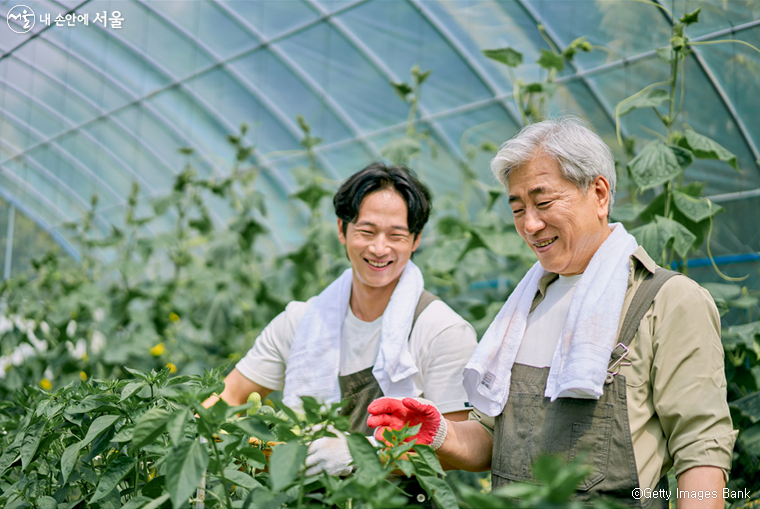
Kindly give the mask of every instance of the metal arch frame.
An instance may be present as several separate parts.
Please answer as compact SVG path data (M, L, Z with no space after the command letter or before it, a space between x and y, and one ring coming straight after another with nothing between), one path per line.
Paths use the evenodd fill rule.
M717 94L728 111L732 119L738 128L745 142L753 155L755 161L760 160L760 151L752 138L747 131L743 121L738 115L738 113L721 85L718 81L707 62L703 58L699 49L694 47L690 47L699 66L705 74ZM670 25L673 26L675 21L670 13L663 9L658 9L662 14ZM653 0L657 5L663 7L661 0Z
M30 208L20 202L18 198L0 186L0 195L38 225L42 230L50 235L56 243L58 243L74 260L79 261L80 257L78 253L65 238ZM32 188L29 188L44 201L48 201L53 207L47 210L55 209L62 213L59 208L38 192ZM3 168L0 171L7 174L16 180L20 180L16 175ZM25 189L30 187L22 179L21 181Z
M224 70L232 76L240 85L260 102L286 129L291 135L296 143L300 143L300 130L294 123L283 111L237 71L226 64L222 64L218 67ZM146 4L143 0L133 0L137 3L184 36L209 56L216 62L220 61L221 57L215 53L212 49L190 34L182 27L162 14ZM328 170L335 179L340 178L334 167L322 155L316 155L320 161ZM211 108L210 104L204 107Z
M424 4L421 0L407 0L412 6L418 10L423 17L456 52L465 62L491 93L493 97L497 97L501 94L499 88L494 81L464 47L432 12ZM514 111L514 106L509 103L506 99L496 101L502 105L518 126L524 126L524 122L518 112Z
M262 45L266 48L301 80L303 84L313 92L321 102L327 106L353 135L354 139L359 140L367 151L378 156L379 150L372 143L364 138L358 125L351 119L343 108L325 92L319 84L310 76L283 50L273 45L265 35L218 0L208 0L215 6L220 9L249 33L261 41Z
M67 150L54 141L49 144L63 154L65 159L82 169L86 173L90 175L98 184L110 192L114 196L119 199L122 197L109 185L105 182L89 168L76 158ZM19 94L25 97L26 99L42 108L49 113L53 114L65 124L72 125L69 120L58 112L29 94L8 82L4 82L4 86L10 88ZM96 140L92 140L88 132L80 131L86 136L97 146L103 146ZM1 161L0 165L4 164L7 161ZM30 129L34 129L33 128L27 124Z
M540 19L539 15L529 3L525 0L515 0L534 22L536 25L541 24L544 26L547 35L551 41L559 46L560 39L551 27ZM589 90L594 98L611 121L613 125L617 125L614 111L604 99L604 98L595 85L584 76L579 77ZM623 137L627 137L626 129L621 122L620 130ZM577 67L571 62L567 63L577 72Z
M25 157L21 160L26 164L30 164L39 169L42 175L46 175L60 186L65 188L68 192L66 195L72 203L78 202L83 205L83 209L87 210L89 206L87 202L78 196L65 184L57 177L51 173L39 163L33 159ZM63 212L53 201L12 171L4 166L0 166L0 171L22 184L25 189L31 191L40 198L40 201L49 204L48 210L55 210L62 217L68 217ZM10 146L7 141L0 142L5 145ZM102 218L98 219L102 222Z
M114 41L120 44L139 57L152 65L166 76L170 77L168 85L157 89L140 97L135 95L120 83L108 75L103 73L89 62L74 53L63 47L57 42L50 39L43 39L48 43L53 45L68 56L73 57L81 63L101 76L121 90L133 100L98 117L92 119L77 126L75 130L103 118L109 117L115 113L135 104L143 103L144 107L185 141L189 143L189 139L152 106L144 103L145 100L162 92L178 86L187 89L183 82L194 77L197 73L183 80L176 80L172 78L170 73L147 56L139 52L134 46L120 38L111 35ZM262 159L261 156L257 156L261 165L288 194L293 191L284 179L270 167L268 161ZM213 161L204 151L200 151L209 162L211 167L216 167ZM215 64L206 69L206 72L219 66ZM219 115L212 112L212 117L219 119ZM96 25L99 30L106 31L103 27ZM190 96L198 97L193 92L189 91ZM234 127L226 126L234 132ZM59 135L68 134L64 132ZM207 107L202 102L202 106ZM213 210L214 215L218 217Z
M45 175L53 181L57 186L66 190L68 195L75 199L73 201L78 201L83 205L84 209L88 208L90 204L78 195L66 184L58 177L29 155L25 155L22 159L40 170L42 175ZM26 129L28 133L32 134L39 137L39 132L25 122L1 108L0 112L2 112L3 116L12 120L13 122ZM107 222L102 218L98 218L102 226L109 226ZM12 146L7 142L3 142L6 146ZM3 161L0 166L5 169ZM11 174L10 170L6 170Z
M387 80L395 82L400 81L395 75L375 53L361 41L340 21L331 17L327 17L326 22L333 26L344 38L348 40L361 55L368 60L371 65ZM462 154L436 123L430 121L428 124L436 136L448 150L453 158L459 162L463 162ZM325 13L324 8L314 0L304 0L318 12L324 15ZM429 117L428 110L419 102L418 109L422 117Z

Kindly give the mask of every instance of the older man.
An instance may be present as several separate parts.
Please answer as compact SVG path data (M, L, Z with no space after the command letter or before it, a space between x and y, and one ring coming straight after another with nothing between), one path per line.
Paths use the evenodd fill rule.
M730 466L735 436L727 404L719 315L709 294L687 277L659 268L621 224L608 224L608 214L613 201L616 176L611 152L601 139L579 120L568 118L541 122L525 128L504 144L491 164L494 174L506 188L517 231L536 254L539 261L521 281L484 336L465 369L465 387L475 410L467 422L447 422L429 401L379 399L369 406L371 427L399 427L403 422L422 423L419 440L437 447L438 456L456 468L476 471L491 468L494 489L511 481L536 482L530 467L540 453L560 454L570 460L583 453L593 472L579 488L580 499L596 494L612 496L634 507L667 506L667 502L649 495L668 486L666 474L673 465L678 479L679 507L723 507L722 489ZM718 498L690 497L691 491L716 492Z

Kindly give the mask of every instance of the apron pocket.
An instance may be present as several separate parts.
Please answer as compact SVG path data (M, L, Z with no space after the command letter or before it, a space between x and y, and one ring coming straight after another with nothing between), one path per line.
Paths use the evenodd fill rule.
M612 422L612 405L590 400L578 400L580 404L573 404L574 409L572 426L569 425L570 437L568 461L572 461L581 456L585 457L584 463L592 468L591 475L577 488L581 491L587 491L604 480L608 467Z

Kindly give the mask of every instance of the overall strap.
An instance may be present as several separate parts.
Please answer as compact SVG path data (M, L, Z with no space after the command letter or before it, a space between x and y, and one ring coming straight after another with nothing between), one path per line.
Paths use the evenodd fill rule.
M637 332L640 322L653 302L655 297L661 288L670 278L681 274L658 266L654 274L649 273L639 287L634 296L624 320L618 340L618 342L628 347Z
M428 305L437 300L441 299L427 290L423 290L415 309L411 330L413 330L417 320L422 312L426 309Z

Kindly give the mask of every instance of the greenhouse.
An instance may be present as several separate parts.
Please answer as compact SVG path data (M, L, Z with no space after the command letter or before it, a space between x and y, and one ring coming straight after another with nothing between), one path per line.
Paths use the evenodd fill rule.
M579 499L596 507L673 507L701 495L704 507L760 507L760 2L755 0L28 0L2 3L7 25L0 28L0 508L572 507ZM604 386L622 387L626 448L635 481L613 486L616 473L595 463L600 448L594 431L614 426L566 421L568 447L527 445L522 473L489 446L487 462L457 463L447 436L463 436L460 427L481 422L483 408L460 381L539 269L565 277L585 272L553 269L545 254L555 238L531 244L526 222L537 217L572 223L573 214L528 207L547 185L519 185L538 155L503 170L507 191L490 167L502 144L534 125L587 125L610 148L616 174L607 183L607 213L596 220L621 224L654 264L685 275L700 285L682 291L696 300L659 318L656 299L647 317L653 328L680 319L676 337L663 347L653 331L647 354L652 356L641 369L638 333L632 343L614 352ZM421 438L429 423L405 406L407 425L371 443L359 434L343 382L348 355L357 355L378 396L423 397L438 419L428 442ZM340 281L367 284L356 260L368 261L368 277L383 277L375 243L357 255L356 227L372 198L389 193L374 217L394 217L394 198L408 217L389 294L363 301L345 285L348 302L336 298ZM546 402L581 287L600 292L599 304L632 307L629 282L610 300L616 278L580 281L548 347ZM463 331L451 344L460 354L436 388L421 389L443 355L416 336L417 323L443 328L448 316ZM370 165L401 169L358 200L345 218L337 210L348 179ZM396 375L389 375L391 309L403 315L400 363L416 361L414 392L396 393ZM693 408L712 416L713 434L722 425L706 464L688 455L702 442L683 445L680 437L703 432L686 422ZM309 380L335 368L335 397L289 389L298 353ZM263 343L298 308L276 382L258 354L283 346ZM309 348L340 302L337 332L327 336L342 350L324 357ZM348 460L337 470L314 471L316 443L338 447ZM369 345L346 352L342 328L351 318L358 330L376 322ZM514 400L508 371L496 430L518 441L507 423ZM552 167L572 193L598 188L568 177L559 155ZM701 486L688 483L695 468L726 474ZM665 409L673 387L691 387L678 410ZM417 228L411 222L429 188L431 208ZM647 390L652 416L629 402ZM665 375L660 363L683 357L683 367ZM393 290L415 284L414 299L406 302ZM712 346L695 338L713 327ZM616 339L623 312L612 312ZM528 325L541 298L525 309ZM494 373L479 372L490 391ZM687 416L668 422L666 412ZM340 455L324 452L326 465Z

